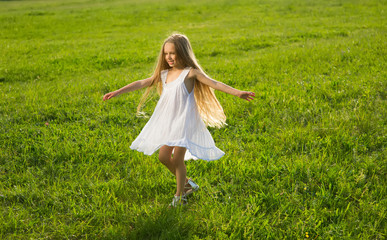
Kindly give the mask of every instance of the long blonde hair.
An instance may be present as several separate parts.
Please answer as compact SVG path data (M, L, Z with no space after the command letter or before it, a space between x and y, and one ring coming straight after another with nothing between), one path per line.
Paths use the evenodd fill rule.
M150 86L145 91L137 108L137 113L139 114L141 109L145 102L152 88L156 85L159 95L162 91L161 71L171 68L165 59L164 54L164 47L166 43L173 43L176 51L177 60L182 66L200 70L203 74L207 76L198 63L193 52L189 39L185 35L179 34L173 34L165 40L162 46L155 69ZM226 124L226 117L220 104L215 95L214 90L207 85L202 83L195 78L194 91L194 95L200 116L207 126L220 128Z

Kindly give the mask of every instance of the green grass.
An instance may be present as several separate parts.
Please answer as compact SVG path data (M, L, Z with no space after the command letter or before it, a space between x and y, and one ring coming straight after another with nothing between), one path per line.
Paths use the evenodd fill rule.
M386 1L368 0L309 1L305 0L177 1L114 1L61 0L55 1L0 1L0 239L386 239L386 190L386 118L387 67L386 62ZM183 209L167 209L175 188L174 177L158 162L156 154L150 157L129 149L131 143L146 123L146 119L134 117L142 91L130 93L104 103L101 96L133 81L150 76L163 40L174 31L186 34L190 39L197 58L210 76L239 89L255 91L257 97L251 104L218 91L217 95L228 117L228 126L221 129L210 129L217 146L227 154L215 162L187 161L188 174L202 187ZM157 101L155 97L145 108L150 115Z

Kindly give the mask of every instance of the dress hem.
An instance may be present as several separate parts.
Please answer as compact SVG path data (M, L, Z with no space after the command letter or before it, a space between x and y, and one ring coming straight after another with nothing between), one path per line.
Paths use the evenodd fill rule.
M169 146L175 146L182 147L186 148L190 155L194 157L194 158L183 159L186 161L192 159L197 160L195 159L199 159L207 161L214 161L219 159L225 155L225 153L221 150L215 146L214 147L206 148L193 143L187 140L184 142L189 142L188 144L180 143L183 141L173 141L161 144L158 144L157 147L153 148L155 150L153 150L149 153L145 150L140 149L138 146L139 144L135 147L133 146L133 142L130 148L130 149L138 151L143 153L146 155L150 156L152 155L164 145ZM213 151L218 151L222 154L218 154L218 156L214 158L207 158L199 157L198 154L192 153L190 150L192 149L187 145L191 144L205 149L210 149ZM144 139L141 139L141 142L144 142Z

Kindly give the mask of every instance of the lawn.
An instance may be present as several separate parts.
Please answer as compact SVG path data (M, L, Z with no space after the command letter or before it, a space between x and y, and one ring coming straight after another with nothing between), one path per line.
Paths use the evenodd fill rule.
M136 0L61 0L27 1L0 1L0 239L386 239L387 179L387 128L386 20L387 0L234 0L192 1ZM238 89L255 91L256 99L250 103L221 92L215 92L228 118L226 128L209 129L218 147L226 153L221 159L211 162L200 160L186 162L188 174L200 185L200 190L191 197L186 207L173 209L168 208L176 187L174 178L158 160L157 155L147 156L128 148L148 120L143 117L136 117L136 109L143 91L137 91L103 102L102 96L133 81L151 76L163 41L173 32L185 33L189 38L196 56L208 75ZM150 116L158 100L156 93L144 109Z

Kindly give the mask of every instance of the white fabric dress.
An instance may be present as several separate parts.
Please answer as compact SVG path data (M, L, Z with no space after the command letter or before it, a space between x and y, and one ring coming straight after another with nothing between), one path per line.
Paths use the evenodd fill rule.
M176 80L166 83L168 70L161 71L161 78L163 86L163 90L159 100L151 117L137 138L133 142L129 148L142 152L147 155L151 155L163 145L185 147L187 150L184 159L186 160L190 159L217 160L223 156L224 152L217 148L211 135L201 118L195 100L193 90L189 93L185 85L184 81L191 68L185 68Z

